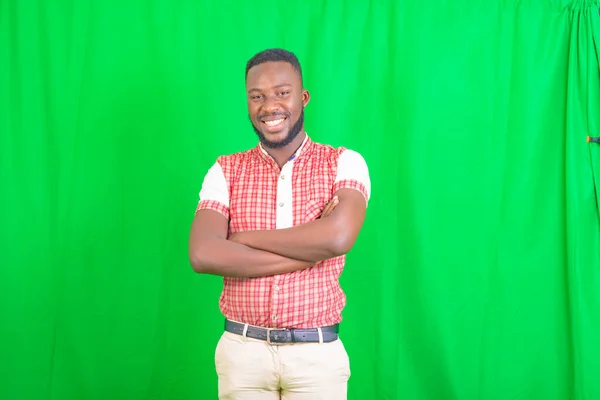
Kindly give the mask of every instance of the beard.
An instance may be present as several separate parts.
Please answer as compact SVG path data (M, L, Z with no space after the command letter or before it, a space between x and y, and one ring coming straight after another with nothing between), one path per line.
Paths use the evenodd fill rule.
M298 135L301 131L303 126L304 118L304 108L302 108L301 114L296 122L289 131L286 137L281 141L274 142L267 139L264 135L254 124L251 119L252 126L260 141L263 146L272 149L277 149L282 148L286 146L292 142Z

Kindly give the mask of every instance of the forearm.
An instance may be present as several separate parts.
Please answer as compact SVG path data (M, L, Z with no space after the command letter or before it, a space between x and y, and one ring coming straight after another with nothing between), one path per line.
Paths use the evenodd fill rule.
M251 248L242 244L218 238L203 241L202 247L190 248L190 261L194 270L199 273L209 274L230 277L237 277L248 278L274 275L292 272L314 266L314 262L300 260L287 257L267 251Z
M317 262L332 258L347 253L346 241L345 233L337 226L334 218L315 220L292 228L273 230L250 231L241 233L235 240L254 249L260 249L286 257L309 262Z

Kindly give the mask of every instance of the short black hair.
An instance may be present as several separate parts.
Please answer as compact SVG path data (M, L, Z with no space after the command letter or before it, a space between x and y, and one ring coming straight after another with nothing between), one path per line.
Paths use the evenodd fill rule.
M266 62L286 62L290 64L299 74L302 82L303 80L302 75L302 71L301 66L298 59L295 54L291 52L284 49L278 48L264 50L256 54L247 62L246 67L246 79L249 71L253 67L259 65Z

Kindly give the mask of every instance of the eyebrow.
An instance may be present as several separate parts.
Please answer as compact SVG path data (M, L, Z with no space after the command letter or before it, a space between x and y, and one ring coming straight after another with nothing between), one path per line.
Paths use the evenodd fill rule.
M290 87L293 85L286 83L284 83L282 84L277 85L271 88L276 89L284 87ZM247 91L248 93L256 91L263 91L260 89L256 88L252 88Z

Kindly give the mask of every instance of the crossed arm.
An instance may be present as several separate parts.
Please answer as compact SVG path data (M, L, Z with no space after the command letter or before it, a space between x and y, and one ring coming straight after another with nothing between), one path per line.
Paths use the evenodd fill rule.
M353 246L364 221L366 210L365 199L359 191L352 189L341 189L335 195L340 200L330 216L287 229L251 231L237 233L231 236L230 240L253 248L267 251L287 257L310 262L317 262L345 254L349 252Z
M196 272L231 277L240 277L245 278L266 276L290 272L310 267L313 263L293 259L265 251L254 249L227 239L228 221L226 217L214 210L199 210L192 224L189 243L189 256L192 267Z
M296 227L284 229L241 232L227 238L228 222L224 216L214 210L201 210L196 214L190 234L189 251L190 262L195 272L234 277L258 277L286 273L307 268L318 262L347 253L352 248L364 221L366 210L365 199L361 193L352 189L340 189L335 196L339 201L331 204L325 211L326 217Z

